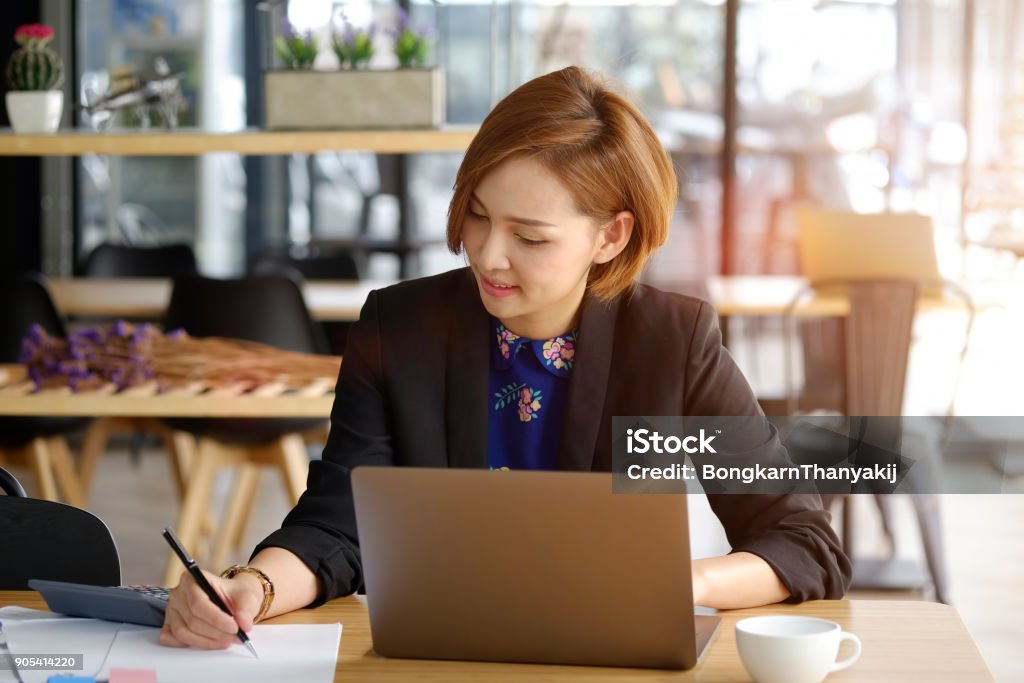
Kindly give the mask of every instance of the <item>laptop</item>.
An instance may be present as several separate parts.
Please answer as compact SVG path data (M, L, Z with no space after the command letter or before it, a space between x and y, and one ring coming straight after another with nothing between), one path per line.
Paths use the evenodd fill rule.
M808 205L802 205L796 208L795 217L799 233L799 252L803 272L809 281L877 279L907 279L925 283L935 283L942 280L936 257L933 226L930 217L921 214L903 213L862 214L827 210Z
M686 495L613 494L610 473L507 471L362 466L353 470L352 483L373 642L376 653L388 657L684 669L694 667L720 622L719 616L694 615Z

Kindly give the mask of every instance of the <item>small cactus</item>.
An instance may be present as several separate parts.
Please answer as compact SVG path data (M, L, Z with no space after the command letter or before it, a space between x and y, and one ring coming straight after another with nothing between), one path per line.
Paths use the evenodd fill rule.
M47 46L53 35L53 28L40 24L32 24L17 28L14 39L21 47L12 54L8 62L5 75L10 89L14 91L43 91L59 89L63 83L64 69L62 61L56 52Z

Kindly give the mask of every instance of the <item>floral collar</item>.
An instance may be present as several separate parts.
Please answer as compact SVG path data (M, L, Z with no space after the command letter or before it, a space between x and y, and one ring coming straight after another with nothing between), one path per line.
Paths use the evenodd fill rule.
M507 369L513 366L516 357L523 348L530 348L542 366L554 375L560 377L567 377L572 369L576 350L577 333L575 329L547 340L533 340L514 334L498 321L492 317L496 338L495 367L499 369Z

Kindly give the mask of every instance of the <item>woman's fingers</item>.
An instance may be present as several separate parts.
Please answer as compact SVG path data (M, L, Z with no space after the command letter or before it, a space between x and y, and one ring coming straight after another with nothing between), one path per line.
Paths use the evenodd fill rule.
M224 649L230 646L233 637L217 631L195 620L189 620L182 610L179 604L169 604L165 614L165 622L160 634L160 644L175 647L192 647L204 649Z
M181 586L184 600L186 607L181 612L189 614L194 618L186 619L191 629L195 620L200 621L217 631L227 634L237 634L238 626L234 618L218 607L190 577L189 584ZM222 579L207 574L207 578L216 590L221 587L217 585ZM220 596L224 596L224 591L219 589ZM225 601L227 605L230 601Z
M189 575L184 573L177 587L171 591L165 613L165 620L159 636L160 644L172 647L194 647L204 649L223 649L237 641L238 626L233 618L217 607ZM212 583L221 581L220 577L206 576Z

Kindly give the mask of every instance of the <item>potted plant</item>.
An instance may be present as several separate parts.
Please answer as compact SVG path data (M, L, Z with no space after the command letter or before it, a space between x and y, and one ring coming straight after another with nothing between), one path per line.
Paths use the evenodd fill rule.
M63 93L59 88L63 85L64 71L63 64L57 53L47 46L55 33L50 26L39 24L32 24L19 27L14 34L15 40L20 46L11 56L7 64L5 73L9 90L5 97L9 120L16 133L53 133L58 128L63 108Z
M413 27L405 10L400 10L396 27L392 30L379 32L372 26L365 30L355 28L346 19L341 30L332 36L331 47L338 60L339 69L329 71L312 69L317 49L315 38L311 34L297 35L290 24L285 23L282 35L275 40L275 48L286 68L266 71L264 77L267 128L276 129L383 129L440 127L444 121L445 88L443 70L425 66L434 29ZM393 50L399 68L373 69L368 66L376 53L378 34L383 33L393 39Z

